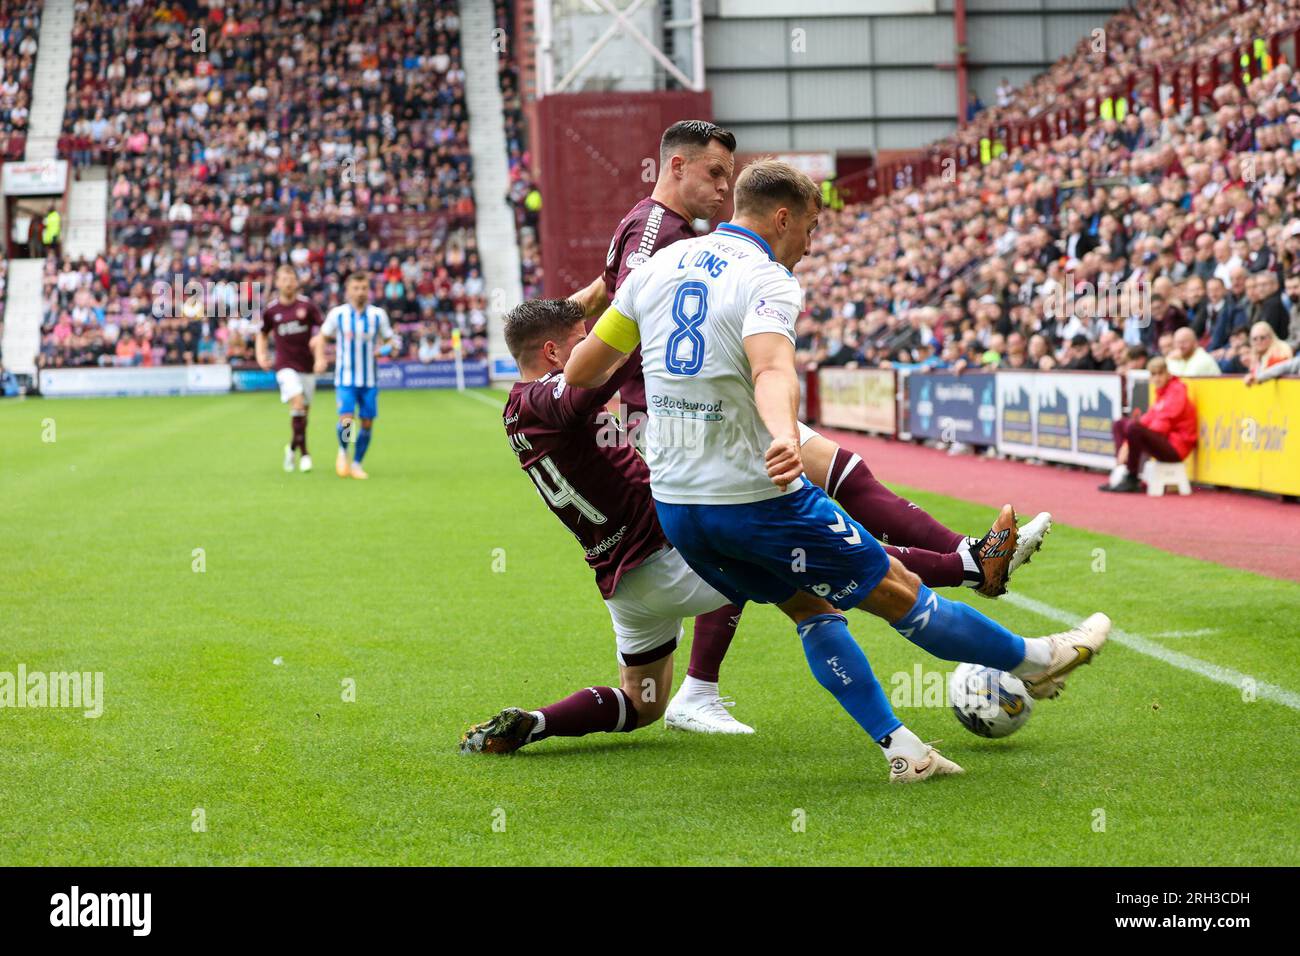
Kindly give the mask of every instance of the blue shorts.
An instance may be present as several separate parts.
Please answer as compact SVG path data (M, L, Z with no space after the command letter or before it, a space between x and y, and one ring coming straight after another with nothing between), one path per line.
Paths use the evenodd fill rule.
M369 387L340 385L335 387L337 410L339 415L349 415L356 414L359 418L369 420L377 417L378 386Z
M735 604L751 601L780 605L801 589L823 598L840 610L858 606L877 586L889 570L890 558L880 544L831 500L823 490L805 479L803 489L760 502L730 505L670 504L654 501L658 517L666 536L696 573Z

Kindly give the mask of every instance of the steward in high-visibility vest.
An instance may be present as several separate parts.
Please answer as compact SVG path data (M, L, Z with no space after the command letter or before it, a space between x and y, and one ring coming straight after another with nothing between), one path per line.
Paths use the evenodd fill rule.
M842 209L844 204L836 187L833 179L827 178L821 184L821 191L823 207L836 211Z
M1102 120L1113 119L1121 123L1128 114L1128 105L1125 97L1114 98L1108 97L1101 102L1099 109L1099 115Z
M52 245L58 241L61 230L61 217L57 209L51 209L47 214L44 220L44 224L42 234L42 243L47 247Z

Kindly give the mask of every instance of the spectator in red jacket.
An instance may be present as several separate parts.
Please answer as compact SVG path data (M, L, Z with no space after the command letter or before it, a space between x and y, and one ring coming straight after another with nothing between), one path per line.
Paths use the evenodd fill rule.
M1159 356L1149 361L1150 382L1155 391L1155 402L1144 415L1135 410L1133 418L1117 420L1113 426L1114 440L1117 446L1117 465L1108 483L1101 486L1102 491L1133 493L1142 491L1138 477L1145 456L1150 455L1160 462L1181 462L1195 448L1198 438L1197 414L1183 382L1169 373L1165 360Z

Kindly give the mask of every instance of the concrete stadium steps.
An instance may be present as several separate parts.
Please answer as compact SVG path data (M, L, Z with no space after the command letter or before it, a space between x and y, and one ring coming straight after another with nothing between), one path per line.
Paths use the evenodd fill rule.
M109 186L106 166L93 166L82 169L79 177L73 178L69 189L67 206L68 212L64 223L62 244L64 255L72 259L83 258L90 260L107 249L107 207L109 195Z
M522 301L521 267L514 211L506 200L509 184L503 106L497 73L498 55L493 43L493 31L496 27L493 6L483 0L460 0L461 54L466 77L466 104L470 120L470 149L473 161L477 240L488 297L489 354L494 358L507 355L502 320L505 311Z
M57 158L57 142L61 134L67 95L74 14L74 0L45 0L40 29L25 154L26 161L37 161Z
M42 309L42 279L43 259L9 259L4 316L4 335L0 348L5 368L17 374L35 374L37 356L40 348Z

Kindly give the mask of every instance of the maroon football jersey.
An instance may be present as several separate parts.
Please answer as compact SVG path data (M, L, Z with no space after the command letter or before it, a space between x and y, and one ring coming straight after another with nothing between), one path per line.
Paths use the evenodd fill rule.
M622 575L640 565L650 555L668 545L657 519L651 496L649 469L624 432L616 432L609 416L600 414L613 393L626 384L622 368L611 381L597 390L570 387L558 371L536 380L514 384L502 415L511 448L548 506L580 542L603 597L611 597Z
M690 222L674 211L648 197L636 204L620 222L609 247L604 275L607 297L612 301L615 292L632 270L647 261L653 253L681 239L694 238L697 234ZM628 360L633 372L620 394L620 400L632 412L646 413L647 408L641 365L641 353L639 347Z
M281 303L278 297L262 313L262 332L274 337L275 353L275 371L287 368L302 372L312 372L315 363L309 341L323 323L319 309L306 297L298 296L295 301L287 305Z

